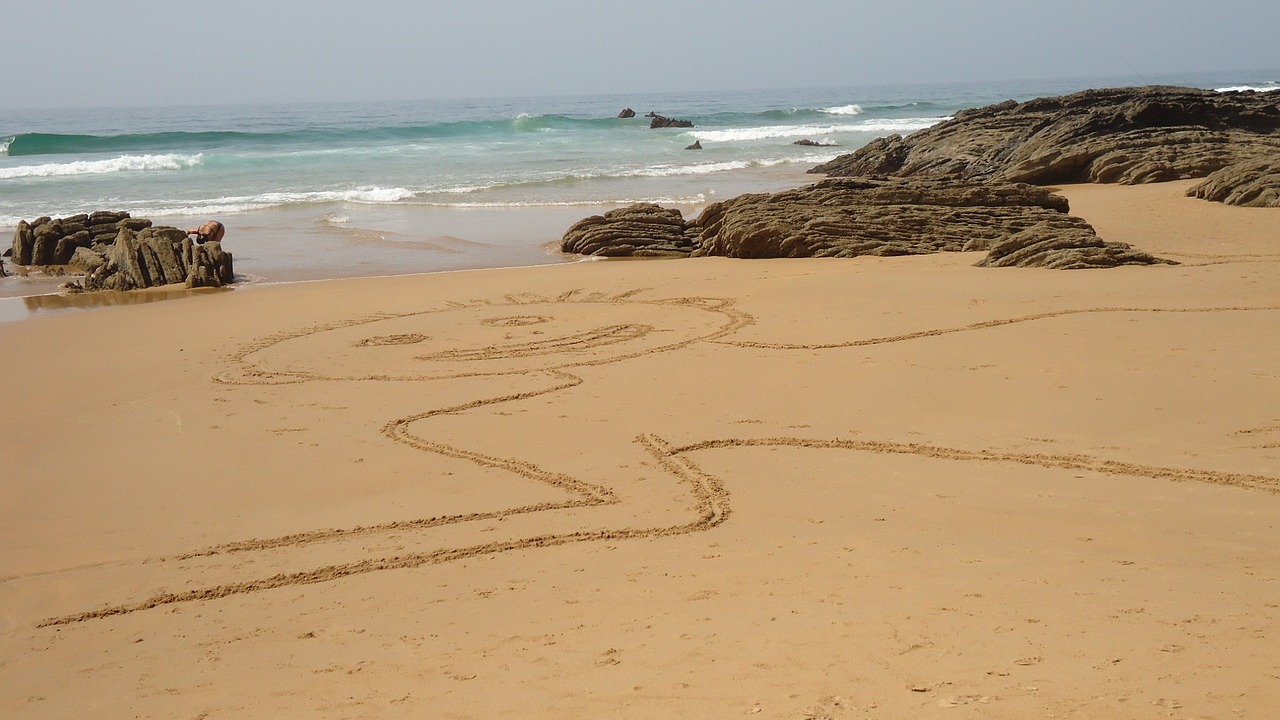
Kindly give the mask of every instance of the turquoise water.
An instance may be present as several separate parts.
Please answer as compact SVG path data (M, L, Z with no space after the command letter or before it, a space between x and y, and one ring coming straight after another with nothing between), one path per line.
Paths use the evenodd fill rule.
M802 171L883 135L921 130L967 107L1104 86L1164 82L1212 88L1243 86L1274 88L1279 72L1148 78L1113 78L691 94L503 99L357 104L0 111L0 233L6 238L20 220L108 209L124 210L168 224L191 227L207 217L221 219L229 228L226 243L246 279L287 280L563 262L552 246L570 223L587 215L638 201L659 202L692 214L710 202L746 192L775 190L813 180ZM649 130L649 111L694 122L693 129ZM12 278L0 280L0 295L26 294L30 289ZM802 138L839 147L808 147L792 144ZM626 106L638 115L626 120L615 117ZM684 149L698 140L703 151Z

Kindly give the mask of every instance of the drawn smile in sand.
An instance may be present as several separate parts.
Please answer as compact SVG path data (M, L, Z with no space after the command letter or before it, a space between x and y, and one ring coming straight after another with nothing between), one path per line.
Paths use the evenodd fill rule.
M761 447L792 447L925 457L958 462L1008 463L1125 476L1226 484L1270 492L1280 491L1280 479L1268 476L1146 465L1086 456L1001 452L904 442L814 437L704 438L679 447L645 426L631 429L632 446L617 448L618 468L596 477L581 477L522 458L443 441L444 419L520 406L584 385L585 370L709 342L750 352L811 352L905 342L957 332L970 332L1085 313L1192 313L1273 311L1277 308L1211 308L1200 310L1109 308L1053 312L827 344L764 344L731 338L755 321L727 299L698 298L645 299L643 290L611 295L572 292L553 298L525 294L398 315L382 315L283 333L256 341L231 357L232 368L215 378L217 382L248 387L303 383L404 383L429 406L433 395L422 390L471 378L511 376L521 387L500 392L385 420L381 431L391 441L431 456L460 461L484 473L496 472L547 488L555 499L453 515L409 518L375 525L321 530L229 543L150 561L165 578L163 586L201 587L168 593L141 587L135 599L103 598L104 607L45 620L43 625L63 625L178 603L328 581L373 571L424 566L525 549L687 534L712 529L730 518L730 496L723 481L702 470L689 456L698 452ZM670 496L674 487L683 499L674 510L646 507L638 497ZM497 539L481 542L464 531L484 525ZM662 493L637 494L632 485L665 487ZM331 553L322 561L307 552L322 543ZM529 434L552 430L529 426Z

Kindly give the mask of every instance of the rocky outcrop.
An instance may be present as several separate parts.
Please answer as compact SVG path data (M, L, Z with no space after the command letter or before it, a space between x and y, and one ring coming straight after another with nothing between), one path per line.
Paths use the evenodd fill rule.
M793 145L811 147L837 147L838 145L834 143L824 143L808 139L801 139L792 143Z
M81 288L87 290L129 290L178 283L191 287L221 286L233 281L232 255L222 250L219 242L194 243L183 230L166 226L154 226L148 218L133 218L123 212L96 212L57 219L42 217L30 223L21 221L15 233L11 253L15 264L38 266L68 266L85 274Z
M708 206L694 221L684 222L678 212L644 204L586 219L569 230L561 245L565 252L610 256L649 255L719 256L745 258L892 256L965 251L993 251L985 263L991 266L1031 266L1077 268L1163 262L1123 244L1103 242L1084 220L1068 215L1067 199L1028 184L994 183L955 184L936 181L838 178L779 193L746 195Z
M1132 184L1205 177L1226 167L1275 157L1280 151L1280 93L1226 92L1161 86L1096 90L1020 103L1011 101L958 113L954 118L906 137L891 135L809 171L834 176L884 176L983 182L1019 182L1041 184L1084 182Z
M646 117L651 117L650 129L671 128L692 128L696 126L691 121L668 118L659 114L653 113L649 113Z
M690 231L684 219L678 210L663 208L655 204L637 204L630 207L614 210L579 221L566 232L561 243L561 250L566 253L610 257L688 257L696 248L695 233Z
M1254 207L1280 207L1280 152L1270 156L1229 166L1215 172L1188 191L1188 195L1202 199L1221 202L1231 205Z
M617 117L620 119L627 119L634 118L636 115L635 111L631 108L627 107L620 112Z
M1105 242L1095 234L1092 228L1082 221L1075 227L1064 227L1047 224L1037 225L1015 234L991 246L986 257L976 264L981 267L1041 267L1053 269L1080 269L1113 267L1124 265L1177 264L1170 261L1157 258L1123 243Z
M149 227L152 222L147 219L130 217L128 213L118 212L96 212L91 214L80 214L65 218L42 217L30 222L20 221L14 236L10 255L16 265L66 265L78 248L111 243L122 228L128 228L136 231Z
M689 150L702 150L703 146L701 145L700 140L695 140L695 142L684 149Z

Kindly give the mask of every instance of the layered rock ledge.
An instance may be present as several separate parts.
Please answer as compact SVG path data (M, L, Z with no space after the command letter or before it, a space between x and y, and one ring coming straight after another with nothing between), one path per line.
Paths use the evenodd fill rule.
M959 184L927 180L831 178L813 185L773 194L750 194L708 206L695 220L685 221L678 211L644 203L582 220L567 231L560 246L564 252L602 256L668 257L701 256L756 258L888 256L967 251L988 251L980 265L1072 269L1166 262L1124 244L1104 242L1084 220L1068 215L1067 199L1034 185L1011 183Z
M20 266L66 266L84 273L81 290L130 290L181 283L187 287L219 287L232 282L234 277L232 255L224 251L219 242L196 243L182 230L168 226L155 226L150 219L132 217L126 212L102 211L63 218L42 217L32 222L21 221L14 235L10 256L13 263Z
M954 118L908 136L890 135L809 171L835 177L884 176L971 182L1020 182L1044 185L1082 182L1134 184L1206 177L1219 172L1217 183L1202 196L1235 204L1274 204L1279 186L1274 167L1280 151L1280 93L1227 92L1160 86L1095 90L1019 103L1011 101L957 113ZM1258 172L1270 162L1271 172Z

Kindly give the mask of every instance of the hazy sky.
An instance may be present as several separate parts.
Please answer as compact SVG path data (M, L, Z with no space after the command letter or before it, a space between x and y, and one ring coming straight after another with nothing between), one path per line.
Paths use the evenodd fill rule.
M0 107L362 100L615 93L858 85L906 82L1104 76L1144 77L1168 72L1280 68L1280 15L1275 0L804 0L792 4L778 0L543 0L383 1L280 0L4 0L4 38L0 42Z

